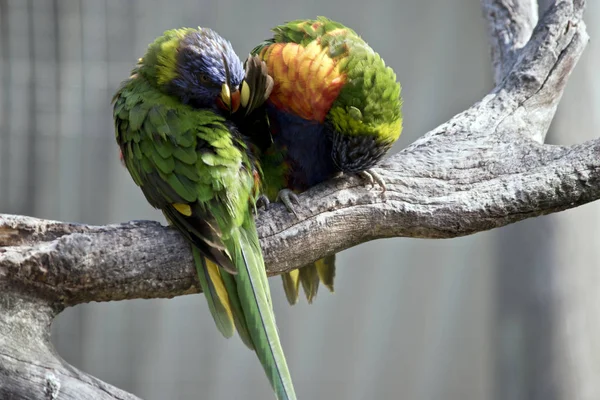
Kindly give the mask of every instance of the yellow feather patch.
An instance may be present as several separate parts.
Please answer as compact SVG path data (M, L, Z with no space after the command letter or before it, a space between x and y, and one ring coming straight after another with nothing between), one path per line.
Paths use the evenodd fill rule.
M297 303L299 292L299 270L297 269L281 275L282 277L283 286L286 297L290 305L293 305Z
M188 204L178 203L173 203L172 206L181 214L188 217L192 215L192 211L190 206Z
M232 320L233 318L229 297L225 287L222 279L220 270L218 265L209 260L210 259L205 258L205 263L209 278L215 290L215 293L218 299L218 300L225 310L227 314L229 319Z
M351 135L371 135L379 137L380 141L391 144L399 138L402 130L402 117L391 122L383 122L372 124L365 124L362 120L358 120L352 117L353 111L350 106L346 109L339 107L334 107L330 112L332 123L336 129Z
M282 50L283 60L286 65L289 65L295 58L298 52L299 48L299 46L284 46Z
M350 33L349 32L348 29L344 28L337 28L327 32L327 35L332 36L342 35L346 35Z

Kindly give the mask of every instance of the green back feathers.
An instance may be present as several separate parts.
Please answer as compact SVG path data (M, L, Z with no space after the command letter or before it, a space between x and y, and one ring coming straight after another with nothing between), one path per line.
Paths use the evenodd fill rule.
M124 160L136 184L140 186L151 204L159 209L170 203L192 203L197 201L199 207L209 207L224 235L232 226L242 225L244 213L248 211L248 201L253 195L254 182L251 163L245 151L245 145L241 140L231 135L224 118L209 110L198 110L182 104L175 99L156 90L145 80L134 77L125 83L115 101L114 111L117 125L117 140L123 148ZM248 171L244 176L239 173L242 166ZM206 147L206 151L198 150Z
M359 38L352 38L349 52L345 58L341 60L340 68L347 74L347 81L333 105L329 113L329 121L340 131L350 135L372 135L377 137L379 141L390 145L398 139L402 130L401 93L401 87L393 70L387 67L379 55L371 50L366 43Z
M265 47L275 43L296 43L305 46L314 40L320 40L322 47L330 47L330 56L333 58L343 53L340 49L346 37L351 36L359 37L354 30L346 27L340 23L330 20L324 17L319 17L315 20L294 20L278 26L272 29L274 33L273 38L263 41L251 51L251 55L256 55Z
M399 137L402 129L402 112L401 87L393 70L386 66L382 58L353 30L338 22L320 16L315 20L295 20L273 28L274 37L262 43L253 50L251 54L257 54L265 47L275 43L296 43L304 46L317 39L322 48L327 48L329 57L337 61L339 72L346 75L346 82L329 112L328 119L341 133L352 135L374 135L380 142L391 145Z
M338 31L343 35L350 36L348 35L358 36L356 32L340 23L331 20L325 17L320 16L315 20L295 20L276 27L272 30L274 33L274 41L278 43L283 42L293 42L304 46L313 40L325 37L333 32ZM324 39L327 42L332 37ZM324 46L329 44L324 42Z

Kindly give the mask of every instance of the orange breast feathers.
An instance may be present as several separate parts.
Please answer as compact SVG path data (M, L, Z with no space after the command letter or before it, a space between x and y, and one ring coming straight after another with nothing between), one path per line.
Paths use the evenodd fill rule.
M305 47L294 43L276 43L262 49L260 56L267 63L269 74L274 78L274 87L269 99L276 107L295 114L309 120L323 122L332 105L346 81L346 75L340 72L338 66L338 60L331 59L327 53L327 48L323 48L314 40Z

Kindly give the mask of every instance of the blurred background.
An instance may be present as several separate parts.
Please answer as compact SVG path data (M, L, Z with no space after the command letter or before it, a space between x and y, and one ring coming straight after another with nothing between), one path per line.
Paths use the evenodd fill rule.
M321 292L312 307L302 300L296 307L288 307L278 277L272 280L278 324L300 399L332 399L475 400L486 399L600 399L600 202L576 209L468 237L451 240L388 239L364 244L340 254L336 294ZM160 214L150 208L120 162L114 138L110 104L111 96L150 42L168 28L199 25L213 28L231 41L242 58L260 41L269 36L269 28L287 20L325 15L356 29L396 71L403 86L405 128L395 151L475 102L492 88L486 29L477 0L369 0L305 0L300 2L225 0L0 0L0 212L102 225L135 219L163 219ZM144 300L89 304L66 310L54 324L53 339L60 354L76 367L148 400L171 399L272 399L270 389L256 358L238 339L224 340L217 331L201 295L165 300ZM600 126L600 41L592 40L570 81L547 140L556 144L572 144L597 137ZM585 20L593 40L600 36L600 4L590 0Z

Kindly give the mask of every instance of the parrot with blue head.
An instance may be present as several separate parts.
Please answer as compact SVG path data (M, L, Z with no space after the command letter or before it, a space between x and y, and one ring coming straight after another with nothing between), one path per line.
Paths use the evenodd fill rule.
M261 189L261 170L245 138L229 117L243 103L247 109L260 105L269 94L273 82L266 79L249 85L244 79L243 65L228 42L212 30L205 28L168 30L153 42L114 96L113 117L122 161L150 204L163 212L167 219L190 243L200 285L219 331L226 337L231 337L236 329L245 344L256 353L278 399L295 399L296 395L277 331L266 272L253 214ZM240 84L244 89L243 99L240 92Z
M256 147L264 173L263 182L264 192L270 201L281 200L290 211L294 211L294 203L299 204L297 194L322 182L345 173L357 173L373 184L378 183L385 191L385 182L372 168L381 160L402 133L401 87L393 70L386 66L382 58L352 29L324 17L315 19L296 20L275 27L273 37L263 42L251 51L251 55L263 61L275 83L266 102L251 113L242 124ZM291 305L297 302L300 282L310 304L321 282L333 291L335 271L335 255L331 255L312 264L282 275L285 292Z

